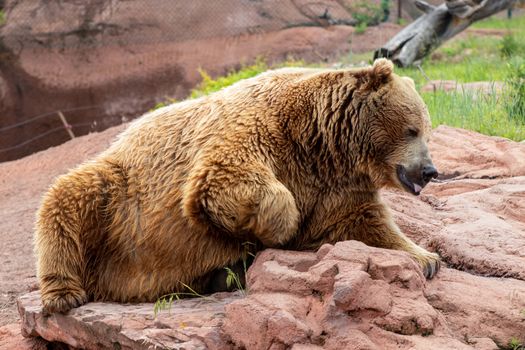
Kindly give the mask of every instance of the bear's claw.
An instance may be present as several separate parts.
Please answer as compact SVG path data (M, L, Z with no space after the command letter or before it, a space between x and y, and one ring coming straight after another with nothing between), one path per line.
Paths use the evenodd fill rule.
M441 263L440 260L430 260L432 261L427 261L425 265L423 267L423 273L426 279L431 279L436 275L440 268Z
M422 269L423 274L426 279L432 279L436 275L440 268L441 263L439 255L435 253L430 252L418 246L416 252L412 252L414 259L418 262Z
M43 311L44 315L48 315L52 313L64 313L68 311L73 308L83 305L87 302L87 297L85 291L81 290L75 290L77 291L69 290L63 290L61 291L55 291L52 293L42 295Z

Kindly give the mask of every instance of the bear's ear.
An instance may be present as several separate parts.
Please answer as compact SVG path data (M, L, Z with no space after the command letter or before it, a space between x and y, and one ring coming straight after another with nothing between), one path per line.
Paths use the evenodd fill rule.
M369 83L371 87L375 90L379 88L382 85L386 83L390 80L393 73L393 69L394 69L392 61L384 58L380 58L375 60L369 74Z
M375 60L372 67L371 78L376 80L383 81L387 80L392 74L394 69L392 61L389 60L385 58L380 58Z
M356 77L360 83L362 89L367 90L376 90L386 83L390 81L393 73L393 64L390 60L383 58L379 58L374 61L373 66L363 71L359 74Z

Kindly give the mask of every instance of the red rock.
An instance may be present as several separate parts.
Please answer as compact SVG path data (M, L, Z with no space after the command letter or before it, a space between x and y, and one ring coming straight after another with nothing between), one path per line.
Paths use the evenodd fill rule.
M525 342L525 282L509 278L492 278L482 277L451 269L444 269L439 278L428 283L425 292L429 304L443 315L447 321L447 326L457 337L463 337L469 341L473 338L490 338L499 345L506 345L511 338L515 337ZM487 340L472 340L486 345Z
M525 283L519 280L487 278L443 267L435 281L425 282L420 269L406 253L369 247L355 240L323 246L323 254L268 250L259 255L249 271L249 293L247 297L225 293L215 295L205 299L184 300L173 305L170 313L163 313L154 317L152 304L125 305L112 303L90 303L63 315L57 314L46 317L42 315L38 291L19 298L19 308L22 319L22 333L26 336L40 336L50 341L59 341L75 347L90 349L115 346L136 349L152 346L162 349L172 347L228 349L234 347L250 349L286 349L298 344L314 345L329 349L392 349L397 348L446 349L491 349L491 338L499 345L505 345L511 338L525 335L524 315L519 311L525 309ZM266 288L260 283L256 289L250 287L268 278L268 265L271 272L280 271L283 277L276 280ZM337 272L318 277L319 266L337 266ZM366 263L372 259L387 261L387 264ZM419 283L407 283L406 276L411 276ZM305 270L304 261L316 262Z
M358 311L362 309L369 309L386 315L392 311L392 298L388 292L389 286L385 281L377 280L372 280L371 275L361 270L356 271L350 271L343 275L336 276L333 291L333 300L336 306L342 310L349 312Z
M260 285L255 292L252 288L247 298L233 302L226 306L226 317L223 329L235 345L249 349L284 348L298 342L321 346L326 349L340 349L344 348L367 349L415 348L428 349L488 349L495 346L493 339L503 346L512 336L525 335L525 328L519 310L525 308L524 302L525 282L506 279L492 279L444 268L436 280L424 283L418 266L404 253L389 251L368 247L359 242L349 241L322 248L330 249L318 262L307 270L299 272L293 279L298 291L293 289L277 294L273 292L278 284L288 285L287 277L275 282L266 290ZM249 281L258 281L260 277L265 279L263 266L279 266L286 277L293 275L295 265L287 252L270 250L258 256L249 274ZM314 274L318 264L325 264L334 258L340 272L331 277L334 281L332 290L321 292L312 284L310 274ZM367 256L382 257L391 264L372 266L363 271L357 263L359 256L366 265ZM422 279L420 284L406 284L401 275L414 275ZM285 319L281 327L274 327L275 314ZM500 291L509 289L514 291L514 300ZM403 267L388 273L394 265ZM471 296L463 295L470 290L476 290ZM310 288L310 296L303 295ZM474 288L473 284L480 286L481 290ZM344 255L351 259L339 259ZM481 302L474 302L479 298L484 298ZM471 312L475 317L466 317ZM494 327L500 323L502 328Z
M70 311L67 315L55 314L46 317L42 313L39 292L32 292L19 298L18 302L20 315L22 320L22 335L27 336L39 336L51 342L63 342L75 348L90 349L116 348L133 349L147 349L151 348L162 349L180 348L199 349L228 349L227 341L220 329L224 315L224 306L232 301L239 298L239 294L227 293L220 293L205 299L189 299L179 303L174 303L170 311L161 312L154 317L154 304L139 304L91 303Z
M525 144L513 142L505 138L482 135L472 131L444 126L440 126L433 131L430 149L435 164L441 174L441 178L447 178L454 177L459 178L488 179L523 176L525 175Z

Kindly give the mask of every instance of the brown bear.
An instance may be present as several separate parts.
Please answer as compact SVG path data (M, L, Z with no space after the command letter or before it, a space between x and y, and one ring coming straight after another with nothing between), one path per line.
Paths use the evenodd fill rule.
M259 249L270 247L299 250L315 250L325 243L356 239L372 246L406 251L421 264L427 277L433 277L439 266L439 257L414 244L397 227L377 191L385 186L404 189L415 195L437 174L427 150L431 126L427 109L410 79L397 76L390 61L379 58L372 67L340 70L286 68L268 72L240 82L209 96L174 104L149 113L132 123L105 152L57 179L44 197L36 223L36 255L43 306L46 312L63 312L92 300L128 302L152 301L166 293L182 291L188 286L202 293L209 287L212 272L234 265L246 256L246 241Z

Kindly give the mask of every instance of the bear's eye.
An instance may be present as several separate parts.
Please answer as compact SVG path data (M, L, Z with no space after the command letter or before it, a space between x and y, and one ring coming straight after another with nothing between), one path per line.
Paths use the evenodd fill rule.
M410 139L417 138L419 134L419 130L418 129L413 127L409 127L406 132L406 137Z

